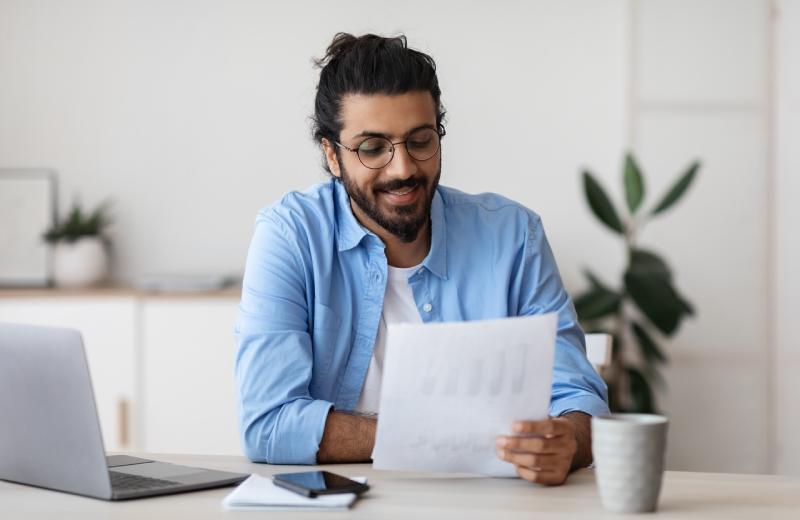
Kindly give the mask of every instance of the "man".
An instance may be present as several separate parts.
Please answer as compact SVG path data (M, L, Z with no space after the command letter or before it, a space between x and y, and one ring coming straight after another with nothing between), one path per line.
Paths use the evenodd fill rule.
M405 38L337 34L320 63L321 70L315 105L314 134L324 153L324 165L333 178L302 193L293 192L259 213L246 267L237 326L238 351L236 367L243 445L250 460L281 464L368 461L374 445L377 407L387 323L461 321L558 312L558 328L549 420L520 421L509 427L518 435L497 437L498 457L514 464L520 477L542 484L563 484L570 470L591 464L590 415L608 412L605 386L586 359L583 336L570 299L564 290L538 215L516 203L494 194L469 195L440 185L444 109L432 58L407 47Z

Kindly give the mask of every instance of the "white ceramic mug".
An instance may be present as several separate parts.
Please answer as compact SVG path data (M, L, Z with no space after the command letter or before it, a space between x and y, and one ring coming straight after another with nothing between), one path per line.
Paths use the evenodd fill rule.
M596 479L603 506L610 511L624 513L647 512L655 511L661 487L664 465L668 420L665 416L645 414L611 414L592 418L592 442Z

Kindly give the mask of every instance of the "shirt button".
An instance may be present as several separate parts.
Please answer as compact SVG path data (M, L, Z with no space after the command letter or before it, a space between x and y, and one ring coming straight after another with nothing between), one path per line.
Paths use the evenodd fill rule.
M431 303L425 303L422 308L424 312L428 313L432 311L433 307Z

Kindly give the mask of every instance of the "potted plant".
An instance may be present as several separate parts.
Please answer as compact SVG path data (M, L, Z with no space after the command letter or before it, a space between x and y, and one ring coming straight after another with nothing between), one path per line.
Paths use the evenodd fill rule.
M623 181L627 211L621 217L599 182L587 171L583 172L584 193L593 214L607 227L621 238L626 252L627 265L622 278L616 286L603 282L598 276L587 269L585 274L589 282L589 289L575 298L575 306L582 325L587 332L606 332L613 336L612 361L603 374L608 386L611 411L651 413L657 411L653 385L663 386L660 367L668 362L668 357L660 345L660 340L674 335L683 319L694 314L693 306L676 290L672 273L665 260L653 250L641 247L638 240L645 225L653 218L659 216L673 206L688 190L700 168L698 160L693 162L659 201L649 211L643 211L642 204L645 197L645 181L633 154L628 153L624 160Z
M54 282L59 287L88 287L102 282L108 275L110 241L105 233L111 222L108 213L108 203L101 204L93 212L84 212L79 203L75 202L64 220L55 223L44 235L44 239L54 246L53 266Z

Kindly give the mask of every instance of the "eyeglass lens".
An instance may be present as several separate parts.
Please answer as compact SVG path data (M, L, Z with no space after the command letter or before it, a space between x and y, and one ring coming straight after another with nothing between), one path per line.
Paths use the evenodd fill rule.
M368 168L378 169L387 165L393 158L395 146L388 139L381 137L370 137L362 142L357 149L360 161ZM430 159L439 151L440 137L436 131L430 128L422 128L410 133L404 143L409 154L415 160L422 161Z

